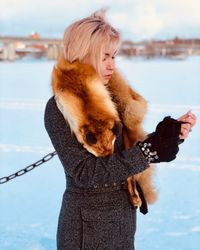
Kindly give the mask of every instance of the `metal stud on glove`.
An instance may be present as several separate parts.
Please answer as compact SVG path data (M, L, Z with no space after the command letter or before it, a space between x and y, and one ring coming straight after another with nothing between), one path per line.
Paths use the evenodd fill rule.
M139 142L139 144L138 144L143 152L145 156L146 160L147 158L148 163L152 163L153 162L159 158L157 152L158 151L153 151L152 153L151 149L152 151L151 146L152 146L151 143L145 143Z

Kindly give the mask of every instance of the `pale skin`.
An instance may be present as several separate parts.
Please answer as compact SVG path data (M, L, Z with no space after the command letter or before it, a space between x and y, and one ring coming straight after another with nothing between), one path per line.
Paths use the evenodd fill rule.
M114 53L109 51L106 51L104 54L103 59L101 65L101 76L103 79L105 84L108 83L108 82L112 75L115 68L115 60L116 50ZM192 127L196 124L197 118L194 113L190 110L176 120L181 121L185 123L181 125L181 131L179 137L181 139L186 139L191 131Z
M196 124L197 118L194 113L193 114L191 110L188 111L188 112L177 119L179 121L185 122L185 123L181 125L181 133L179 137L181 138L179 139L186 139L188 136L189 132L191 132L192 127Z
M112 75L114 71L115 67L115 60L116 50L114 53L109 51L106 51L103 56L103 59L102 60L100 73L102 78L103 78L105 84L108 83L108 82Z

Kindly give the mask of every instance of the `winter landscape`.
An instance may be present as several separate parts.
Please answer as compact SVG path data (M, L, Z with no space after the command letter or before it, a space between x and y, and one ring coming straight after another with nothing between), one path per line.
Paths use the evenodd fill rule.
M28 59L14 63L0 62L0 117L1 121L0 144L0 177L11 174L42 158L46 154L54 151L43 124L43 117L45 104L51 95L50 78L53 62L32 60ZM198 250L200 243L200 186L199 182L200 176L200 148L199 144L200 136L200 126L198 122L190 136L180 148L180 153L174 162L167 164L159 164L156 171L155 182L159 192L159 198L156 204L149 207L149 213L144 216L138 212L136 243L137 249L154 250L158 249L167 250ZM56 250L56 243L55 238L58 215L63 192L65 187L64 173L61 164L56 155L52 160L32 171L7 183L0 186L1 213L0 220L0 245L2 250ZM191 109L198 117L200 113L200 101L199 97L200 85L199 79L200 59L196 57L184 61L156 60L149 61L139 60L130 60L119 57L116 62L122 73L133 87L145 96L149 103L149 111L145 121L145 130L151 133L156 125L164 116L169 115L176 118Z
M152 132L159 121L165 116L170 115L176 119L191 109L196 115L198 120L190 135L180 147L179 153L175 161L168 163L156 164L155 184L159 192L158 202L149 207L149 213L145 216L137 212L136 250L200 250L200 244L200 115L200 22L200 2L196 0L185 1L175 0L156 0L152 1L142 0L75 0L71 1L61 0L53 1L1 0L0 27L0 178L12 174L41 159L45 155L54 151L44 127L44 114L45 104L51 96L51 73L55 60L54 46L49 48L46 44L41 45L34 41L36 58L30 57L29 51L30 47L27 38L31 34L38 34L43 38L52 38L56 44L58 39L62 39L64 29L73 21L86 16L103 7L108 9L108 20L121 32L123 40L133 41L128 46L134 42L138 45L137 50L133 49L129 58L121 56L116 58L118 67L131 86L141 93L147 99L149 106L144 125L146 132ZM0 250L56 250L56 236L57 222L63 193L66 185L62 166L56 155L53 159L22 176L0 185ZM143 53L139 41L144 45L144 41L152 40L157 41L146 48L149 60L144 57L132 57L132 55ZM183 47L182 41L186 41L186 49L178 53L172 53L168 56L166 48ZM9 42L10 37L22 37L24 44L17 40ZM45 57L38 55L38 50L46 53Z

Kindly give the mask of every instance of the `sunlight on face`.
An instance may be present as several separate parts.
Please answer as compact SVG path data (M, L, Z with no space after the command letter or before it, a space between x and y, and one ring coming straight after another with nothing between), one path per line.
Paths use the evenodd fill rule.
M100 71L100 75L103 79L104 83L107 83L110 79L114 71L115 67L115 60L116 52L118 51L109 51L109 50L104 52L103 57L101 64Z

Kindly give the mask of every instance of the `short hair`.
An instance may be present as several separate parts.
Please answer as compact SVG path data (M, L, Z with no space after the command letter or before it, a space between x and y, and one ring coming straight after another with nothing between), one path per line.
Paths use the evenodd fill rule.
M90 16L77 21L73 23L65 29L63 41L64 47L64 56L67 61L72 62L78 60L83 63L85 59L88 59L90 63L99 74L100 70L100 64L103 56L103 52L107 49L113 51L113 52L118 50L121 44L121 40L120 33L115 29L106 21L105 16L105 10L101 9Z

